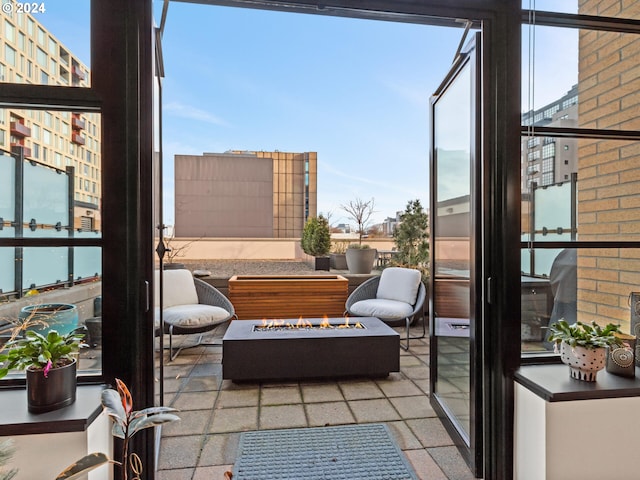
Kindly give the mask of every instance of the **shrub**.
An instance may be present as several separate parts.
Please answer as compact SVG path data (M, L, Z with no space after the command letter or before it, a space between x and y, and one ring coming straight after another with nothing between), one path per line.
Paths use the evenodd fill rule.
M301 240L301 247L306 254L314 256L325 256L329 253L331 246L330 228L327 220L321 215L318 217L310 217L307 221L304 227Z

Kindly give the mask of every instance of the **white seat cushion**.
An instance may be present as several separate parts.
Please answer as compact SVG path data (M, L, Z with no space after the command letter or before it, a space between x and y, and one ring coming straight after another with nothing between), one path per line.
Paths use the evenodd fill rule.
M219 307L201 304L193 304L191 305L182 305L170 307L163 310L163 317L165 323L183 327L196 327L221 323L229 318L229 312Z
M370 299L356 302L350 308L351 313L358 316L371 317L375 317L388 320L398 320L406 318L411 315L413 311L413 307L407 303L394 300L380 299Z
M376 298L381 299L393 300L406 303L411 305L415 304L418 291L421 279L421 274L418 270L399 267L389 267L384 269L381 275L376 295Z
M166 308L178 305L185 305L198 304L198 298L193 277L190 271L186 269L172 269L163 271L163 307ZM158 305L159 295L159 271L155 270L155 293L154 297L156 306Z

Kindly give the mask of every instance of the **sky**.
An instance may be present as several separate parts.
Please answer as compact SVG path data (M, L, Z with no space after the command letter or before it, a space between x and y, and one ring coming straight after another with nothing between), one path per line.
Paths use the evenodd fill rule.
M162 41L165 72L163 82L164 224L173 225L173 155L242 150L316 151L318 155L318 212L331 213L331 224L352 223L340 206L358 198L375 201L374 223L405 209L409 200L418 199L428 207L429 99L450 68L462 34L462 29L267 11L171 2ZM89 66L89 0L47 0L47 11L38 18L69 48ZM546 66L536 66L536 91L535 106L541 106L565 94L577 79L558 80L568 59L557 46L564 43L556 37ZM155 0L154 15L159 23L163 2ZM543 57L545 46L536 47ZM554 76L543 73L553 68ZM525 89L522 101L529 97Z

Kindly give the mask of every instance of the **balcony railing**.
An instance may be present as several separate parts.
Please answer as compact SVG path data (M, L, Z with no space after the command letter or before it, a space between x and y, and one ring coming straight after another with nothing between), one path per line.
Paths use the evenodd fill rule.
M25 125L19 122L10 122L10 129L11 135L22 137L31 137L31 129Z
M19 143L13 142L10 144L11 148L11 149L14 154L18 152L17 148L22 148L24 153L23 154L24 158L31 158L32 154L31 148L26 147Z
M71 138L72 142L79 145L85 145L85 139L81 135L76 133L72 133Z
M71 121L72 128L77 130L81 130L85 129L86 125L86 123L84 119L74 116Z
M76 77L81 80L85 80L85 74L81 69L80 67L76 65L72 65L72 74Z

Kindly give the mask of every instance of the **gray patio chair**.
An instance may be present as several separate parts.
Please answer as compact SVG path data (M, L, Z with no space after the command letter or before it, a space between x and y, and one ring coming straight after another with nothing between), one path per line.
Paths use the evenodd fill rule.
M200 279L194 278L190 271L185 269L164 270L163 279L163 332L169 335L169 342L170 360L174 360L184 348L190 348L202 345L215 345L202 343L203 333L211 331L237 317L233 305L219 290ZM173 335L201 334L196 344L185 347L173 348ZM156 325L158 335L160 329L158 300L159 296L159 272L156 270Z
M368 279L355 289L347 299L345 315L365 317L376 317L390 326L405 326L406 338L406 344L400 346L405 350L409 350L409 340L424 338L426 334L426 322L424 317L422 323L422 335L414 337L410 336L410 327L413 322L423 316L423 307L426 296L426 288L421 279L421 274L418 270L399 267L390 267L383 270L382 274Z

